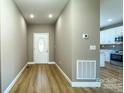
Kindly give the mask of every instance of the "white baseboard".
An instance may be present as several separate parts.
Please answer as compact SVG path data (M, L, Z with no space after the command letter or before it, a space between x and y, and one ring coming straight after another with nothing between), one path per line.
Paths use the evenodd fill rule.
M66 79L70 84L72 87L101 87L101 82L72 82L71 80L63 71L55 62L50 62L47 64L55 64L60 71ZM17 75L13 81L11 83L5 90L4 93L9 93L9 92L12 88L16 82L23 72L29 63L30 64L41 64L41 63L31 62L29 62L26 64L25 65L22 69ZM42 65L43 64L44 64L43 62ZM47 63L45 63L45 64L46 64Z
M9 93L9 92L12 88L18 79L26 68L27 66L27 64L25 64L23 68L21 70L17 75L15 78L7 88L5 89L4 93Z
M97 81L91 82L93 81L89 82L75 82L71 81L69 77L65 74L61 68L56 64L57 68L58 68L65 78L69 83L72 87L101 87L101 82L95 82Z
M47 64L49 63L45 63L35 62L28 62L28 64Z
M92 82L72 82L72 87L101 87L101 82L94 82L90 81Z
M28 62L28 64L55 64L55 62L49 62L45 63L35 62Z
M64 76L71 86L71 81L69 77L65 74L61 68L56 64L57 67Z
M28 62L26 63L30 65L31 64L35 64L35 62Z
M48 62L48 64L57 64L54 62Z
M4 93L9 93L9 92L12 88L16 82L23 72L29 63L30 64L55 64L55 62L42 63L32 62L27 62L27 64L25 64L25 65L22 69L17 75L13 81L11 83L5 90Z

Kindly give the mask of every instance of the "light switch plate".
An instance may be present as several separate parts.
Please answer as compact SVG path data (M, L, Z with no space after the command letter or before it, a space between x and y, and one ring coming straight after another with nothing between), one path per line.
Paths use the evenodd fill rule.
M90 45L90 50L96 50L96 45Z

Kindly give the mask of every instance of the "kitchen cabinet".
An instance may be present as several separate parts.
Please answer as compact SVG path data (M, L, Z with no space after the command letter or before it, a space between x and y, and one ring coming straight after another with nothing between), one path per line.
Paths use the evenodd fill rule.
M100 57L101 57L100 61L101 59L105 61L106 62L110 62L110 57L111 53L115 50L111 50L103 49L104 50L100 50ZM103 59L103 58L104 58L105 59ZM101 62L102 62L102 61L101 60Z
M109 33L111 33L109 31L105 31L105 37L104 35L105 39L105 44L110 44L111 40L111 37Z
M111 52L107 50L105 52L104 50L105 56L105 60L106 62L110 62L110 56Z
M105 67L105 56L104 52L100 52L100 67Z
M119 27L117 27L105 30L101 31L100 32L100 44L115 44L115 37L122 36L123 34L123 27L121 26Z
M102 31L100 33L100 44L105 44L105 33L106 32Z
M110 39L110 38L107 31L101 31L100 34L100 44L107 44L109 39Z

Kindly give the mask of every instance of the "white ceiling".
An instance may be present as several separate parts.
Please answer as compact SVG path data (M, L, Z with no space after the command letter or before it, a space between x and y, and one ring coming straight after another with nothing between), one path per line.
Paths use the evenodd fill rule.
M54 23L57 19L64 8L68 2L70 0L15 0L16 3L18 7L22 13L28 23L33 24L45 24ZM53 14L53 18L49 19L51 18L48 18L48 15L51 14ZM30 18L30 14L34 14L34 18L32 19Z
M100 0L100 27L104 27L109 25L117 23L122 22L123 18L123 0ZM110 22L106 21L109 19L112 19L114 21Z
M15 1L17 5L21 11L23 15L27 21L28 23L33 24L44 24L55 23L55 22L64 8L66 4L67 4L69 0L15 0ZM100 0L100 27L102 27L117 23L122 21L123 11L123 0ZM31 14L34 14L35 15L34 19L31 19L29 15ZM48 16L50 13L53 14L53 18L48 18ZM113 20L114 21L110 22L107 21L109 18Z

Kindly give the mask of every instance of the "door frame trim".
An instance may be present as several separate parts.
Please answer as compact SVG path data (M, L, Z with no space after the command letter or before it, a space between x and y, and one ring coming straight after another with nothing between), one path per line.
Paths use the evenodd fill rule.
M41 32L41 33L33 33L33 62L35 62L34 57L35 57L35 53L34 52L35 52L34 46L35 46L35 43L34 43L34 36L35 36L35 34L45 34L48 35L48 62L47 63L49 63L49 32L46 32L44 33L44 32ZM40 63L43 64L43 63ZM45 63L46 63L46 62Z

